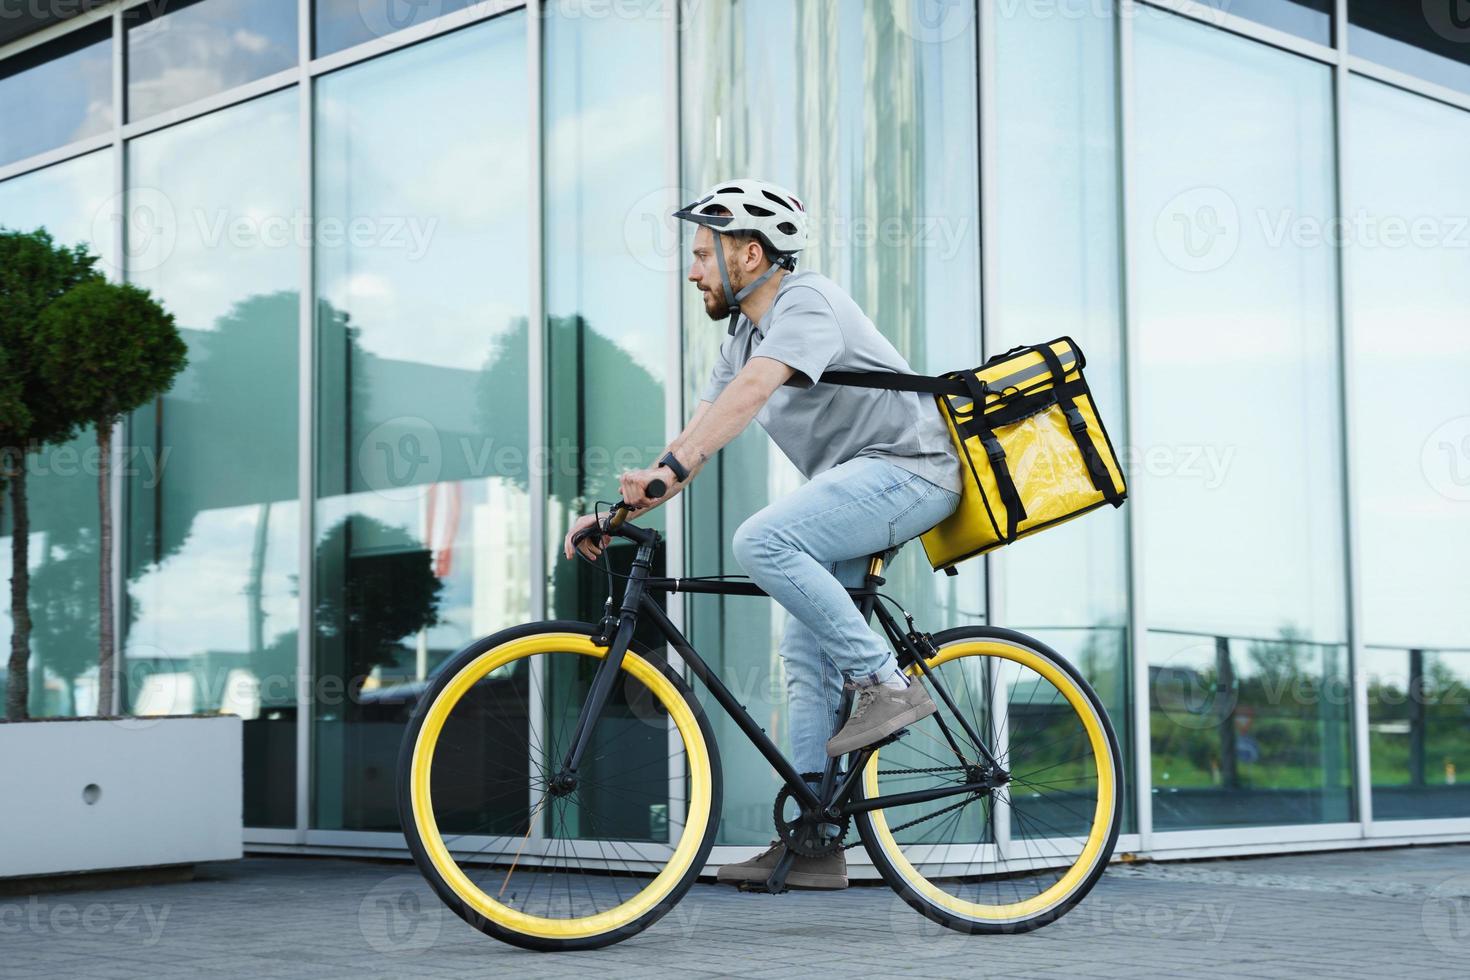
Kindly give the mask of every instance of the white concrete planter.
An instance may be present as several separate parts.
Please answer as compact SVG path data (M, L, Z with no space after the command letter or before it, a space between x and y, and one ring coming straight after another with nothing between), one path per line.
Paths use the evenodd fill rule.
M240 858L242 851L242 722L236 716L61 720L0 724L0 877L9 877L180 864Z

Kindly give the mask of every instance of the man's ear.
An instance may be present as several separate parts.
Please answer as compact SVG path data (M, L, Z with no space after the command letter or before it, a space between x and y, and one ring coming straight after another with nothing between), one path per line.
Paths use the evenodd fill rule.
M765 254L764 248L757 241L749 241L745 243L746 252L745 256L749 270L753 272L759 266L761 259Z

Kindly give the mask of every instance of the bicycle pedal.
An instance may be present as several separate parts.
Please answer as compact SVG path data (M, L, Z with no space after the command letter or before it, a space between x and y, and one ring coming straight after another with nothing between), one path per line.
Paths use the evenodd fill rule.
M737 886L738 890L742 892L746 892L768 894L783 894L789 891L789 887L784 886L778 891L774 892L770 891L765 882L740 882Z
M882 739L872 744L869 748L876 749L894 743L908 734L907 728L903 728L894 732Z

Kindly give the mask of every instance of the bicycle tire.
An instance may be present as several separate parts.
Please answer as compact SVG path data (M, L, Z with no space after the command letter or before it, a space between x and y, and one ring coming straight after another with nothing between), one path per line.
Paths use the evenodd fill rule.
M1103 874L1115 847L1121 824L1124 782L1120 744L1101 700L1075 667L1043 643L1015 631L991 627L961 627L934 635L937 654L926 662L933 668L971 657L1014 662L1053 684L1080 721L1096 772L1096 802L1075 863L1060 871L1065 854L1058 846L1054 857L1040 852L1012 862L1013 837L1000 844L994 798L986 812L992 832L988 844L983 831L962 846L950 843L948 853L934 843L900 843L898 834L924 823L895 820L890 830L885 809L859 812L856 820L861 840L883 878L911 908L947 928L970 934L1010 934L1034 930L1055 921L1083 900ZM1016 786L1040 788L1061 783L1027 781L1016 766L1017 781L1005 787L1005 821L1017 821L1035 836L1020 839L1066 842L1075 838L1042 829L1053 825L1045 818L1020 819L1021 806L1010 793ZM855 794L866 800L880 795L880 759L895 754L902 742L873 754ZM929 804L938 819L958 807L953 796ZM987 884L994 888L995 902L979 902L979 888ZM1030 881L1038 891L1029 898L1022 892L1021 881ZM1007 698L999 723L1010 724L1010 703ZM1015 889L1015 900L1000 901L1007 885ZM1059 767L1045 756L1035 761L1054 771ZM967 886L976 889L977 901L963 898ZM1057 883L1042 889L1046 876L1057 873ZM1078 820L1090 819L1070 807L1063 807ZM1028 678L1033 701L1037 684ZM1081 795L1072 790L1057 790L1067 796ZM939 712L954 715L941 703ZM903 741L916 738L912 730Z
M460 918L487 935L516 946L543 952L599 948L627 939L654 924L686 894L706 862L718 828L722 799L722 774L718 750L708 718L686 683L642 645L634 644L625 656L621 680L630 686L636 680L668 715L684 754L687 796L677 842L670 841L668 863L647 875L647 884L612 908L561 919L529 913L503 903L505 885L494 898L472 881L446 842L434 810L434 762L450 718L472 688L507 666L513 678L529 658L554 652L599 658L607 652L590 642L596 627L576 621L550 621L517 626L474 641L448 659L417 703L399 751L397 794L401 824L415 862L438 896ZM566 876L587 873L587 895L595 902L592 874L612 879L616 870L606 858L607 840L597 840L605 867L594 870L579 869L575 846L584 842L558 839L568 850ZM549 907L555 896L555 869L549 849L526 865L523 873L551 879L546 898ZM527 839L549 811L531 809L525 820ZM498 875L505 856L503 847L485 859ZM517 850L505 876L507 883L517 872L524 852ZM531 799L536 781L529 764L524 799ZM581 898L568 881L566 905ZM640 845L635 853L658 852L657 844ZM528 908L536 886L534 879L525 901ZM628 879L643 880L630 871Z

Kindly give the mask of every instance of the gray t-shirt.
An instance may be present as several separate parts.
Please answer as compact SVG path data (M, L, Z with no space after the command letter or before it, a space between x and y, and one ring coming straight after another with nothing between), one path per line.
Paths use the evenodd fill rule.
M931 396L916 393L815 383L826 370L912 373L909 365L845 292L830 280L811 271L785 274L772 305L758 325L741 315L730 326L702 398L712 403L753 355L770 358L790 366L797 373L765 403L755 419L807 479L861 455L881 458L951 491L960 492L958 461L946 427Z

